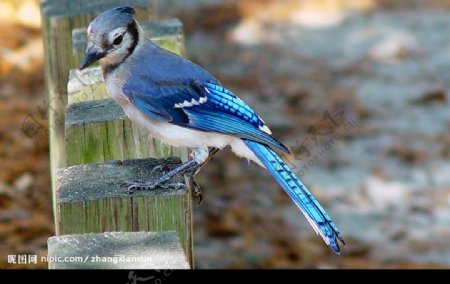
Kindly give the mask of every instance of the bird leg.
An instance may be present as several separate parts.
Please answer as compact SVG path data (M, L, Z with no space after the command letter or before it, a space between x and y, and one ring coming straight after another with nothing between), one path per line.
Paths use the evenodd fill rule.
M152 190L158 187L168 189L182 189L180 188L186 189L186 185L179 183L166 184L171 178L178 174L182 174L198 166L198 162L194 159L182 164L176 168L161 176L155 180L148 182L139 181L125 182L120 185L122 187L127 187L130 194L135 190Z
M159 172L163 174L164 174L176 168L182 164L181 161L180 162L173 165L162 164L154 167L151 171L150 173L152 176L155 172Z
M208 157L201 159L201 163L196 157L196 153L201 153L200 156L204 154L205 157L207 153L203 153L199 150L193 152L194 159L191 160L164 174L155 180L149 182L137 181L125 182L120 185L122 187L127 187L130 194L135 190L152 190L157 188L172 189L187 189L183 183L167 183L171 178L178 174L184 174L188 177L190 184L193 189L194 196L199 196L200 199L199 204L201 203L202 197L200 188L194 179L195 176L200 170L219 150L218 148L210 148L208 152ZM151 171L164 169L164 167L157 167ZM206 152L206 149L203 150Z

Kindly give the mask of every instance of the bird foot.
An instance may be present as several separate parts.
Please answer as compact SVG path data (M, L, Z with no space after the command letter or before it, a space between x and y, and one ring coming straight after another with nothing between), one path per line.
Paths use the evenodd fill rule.
M140 190L154 190L158 188L165 189L175 190L182 189L187 190L187 186L184 184L179 182L175 183L158 183L154 181L146 182L137 180L135 181L125 182L120 185L120 187L126 187L128 191L129 194L131 194L135 191Z
M185 176L188 178L189 184L192 189L192 194L193 196L198 198L197 206L198 205L200 205L202 203L203 199L203 197L201 189L197 182L195 181L194 176L195 171L190 171L192 172L188 172Z

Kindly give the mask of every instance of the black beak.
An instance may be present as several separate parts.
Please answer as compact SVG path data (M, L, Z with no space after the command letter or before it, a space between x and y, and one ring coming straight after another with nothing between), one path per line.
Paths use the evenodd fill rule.
M90 45L89 44L86 50L86 54L81 63L79 67L80 71L84 69L93 63L102 58L107 54L94 46Z

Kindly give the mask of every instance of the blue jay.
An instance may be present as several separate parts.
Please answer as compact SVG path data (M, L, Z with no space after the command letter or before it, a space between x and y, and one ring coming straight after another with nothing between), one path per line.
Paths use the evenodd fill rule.
M127 6L110 9L102 13L91 22L87 30L88 41L85 57L81 63L80 70L99 60L109 94L122 108L131 121L145 129L155 137L173 146L186 147L192 149L192 159L150 182L135 181L122 184L129 190L163 188L174 174L183 173L193 178L200 168L219 150L229 145L235 154L248 159L267 169L299 208L313 228L336 253L340 252L339 242L344 243L342 236L330 217L275 150L289 154L288 149L271 135L271 131L255 111L233 93L223 87L219 81L201 67L184 58L161 48L145 37L135 17L135 10Z

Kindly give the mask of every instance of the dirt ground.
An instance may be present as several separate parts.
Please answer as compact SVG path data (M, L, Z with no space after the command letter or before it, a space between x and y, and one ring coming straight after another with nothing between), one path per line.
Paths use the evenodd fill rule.
M48 151L45 88L40 28L36 23L11 17L0 22L0 137L0 268L47 268L47 263L27 264L10 264L8 255L32 255L45 256L47 238L55 234L51 204ZM303 239L303 244L297 245L292 240L298 237L282 214L270 208L274 204L279 208L289 200L279 191L270 190L264 198L256 196L252 187L261 187L268 181L267 177L249 185L249 180L258 180L258 176L250 170L246 177L240 177L240 172L247 170L245 162L239 162L235 168L224 173L224 163L237 163L223 153L217 157L223 162L213 162L200 178L204 187L218 189L205 195L207 199L202 208L195 208L196 245L199 249L197 263L202 268L449 268L443 264L402 261L391 262L367 257L367 246L354 246L341 257L332 255L319 240ZM260 94L259 100L272 102L271 96L289 83L289 78L278 76L275 84L268 86L264 84L272 74L264 64L272 64L276 59L263 61L258 69L269 71L249 73L239 64L254 60L253 56L264 56L260 53L242 52L231 43L229 30L245 18L264 19L264 12L269 6L283 14L274 2L266 0L243 6L232 0L210 6L203 4L188 10L175 9L160 3L159 10L161 15L179 17L184 23L188 57L213 71L224 83ZM450 1L437 0L427 1L364 1L363 7L357 7L358 1L332 1L338 7L361 9L366 14L380 9L386 11L435 10L450 9ZM314 99L307 96L308 92L294 87L283 102L274 102L275 110L289 112L283 104L304 104L307 114L296 116L299 123L310 126L321 118L322 113L314 114L307 107ZM194 49L200 44L210 44L215 42L228 42L218 56L216 51L205 55ZM232 250L250 251L226 260L216 252L224 250L222 242L226 239ZM288 137L283 118L276 115L271 116L278 138ZM261 204L261 210L255 213L246 209L246 205L251 203ZM333 104L337 105L347 97L342 93L336 92ZM33 132L26 131L29 121L35 121L40 127ZM10 7L18 11L20 0L5 0L3 4L11 3ZM350 106L359 115L365 111L355 106ZM333 74L320 74L316 76L324 80ZM231 58L235 58L235 63L226 63ZM261 237L265 243L253 241ZM260 254L264 255L264 260L259 262ZM268 211L266 221L261 220L265 215ZM209 52L206 48L200 52Z

